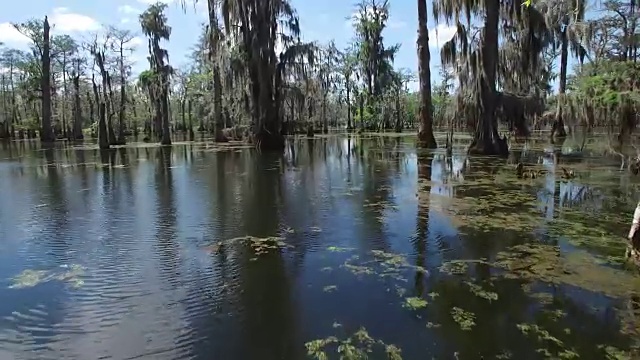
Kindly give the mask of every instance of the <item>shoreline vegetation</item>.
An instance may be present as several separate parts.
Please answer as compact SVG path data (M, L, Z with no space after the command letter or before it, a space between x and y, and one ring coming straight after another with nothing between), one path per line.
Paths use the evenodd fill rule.
M196 40L190 64L179 68L172 65L160 41L171 41L171 20L166 16L167 4L152 4L138 16L140 30L149 42L149 69L132 75L129 54L137 45L137 32L108 25L91 41L82 41L66 34L52 34L48 17L14 23L15 29L31 40L32 53L2 45L2 109L0 139L39 138L46 143L62 139L78 141L88 136L97 139L101 149L124 144L131 137L168 145L179 133L194 141L197 133L208 133L216 142L245 141L263 150L283 150L286 134L327 134L330 128L342 128L351 133L416 130L420 147L436 148L433 127L472 133L469 153L508 156L509 146L505 132L499 133L499 126L506 126L508 134L526 138L532 130L548 129L552 140L562 139L576 129L607 128L609 151L625 158L626 166L637 168L638 151L628 152L625 145L633 144L638 102L636 78L640 75L635 30L625 19L633 17L636 7L621 0L610 0L598 5L601 11L594 20L584 16L588 3L547 0L524 4L517 1L476 5L439 0L432 2L433 21L427 24L426 0L418 0L417 74L394 67L394 56L401 47L414 44L386 44L383 36L388 25L392 3L387 0L361 0L352 19L353 36L349 45L339 49L335 42L302 42L297 14L291 4L281 0L223 8L214 0L205 1L209 19ZM428 28L445 22L458 24L456 34L442 46L439 65L431 62ZM438 69L440 80L432 84L431 68ZM184 12L192 11L190 0L181 1ZM478 21L478 30L468 29L467 21ZM269 3L280 4L276 12L267 11ZM570 56L578 62L572 70L567 67ZM448 137L440 147L449 147ZM409 86L418 83L417 92ZM290 25L282 29L281 20ZM557 80L558 92L552 89Z

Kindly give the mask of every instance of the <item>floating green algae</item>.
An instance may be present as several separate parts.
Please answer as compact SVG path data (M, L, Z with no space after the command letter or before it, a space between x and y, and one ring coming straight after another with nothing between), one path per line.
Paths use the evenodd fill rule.
M310 341L305 344L308 356L318 360L325 360L329 359L328 354L333 353L337 354L341 360L365 360L377 353L384 353L389 360L402 360L401 349L394 345L385 343L370 336L365 328L361 327L358 331L346 337L340 338L336 336L330 336L324 339L319 339Z
M472 293L476 296L485 299L489 301L494 301L498 300L498 294L494 292L485 290L480 286L469 281L465 281L471 292Z
M469 331L476 325L475 320L475 315L472 313L464 310L458 307L453 307L451 310L451 315L456 323L459 325L461 329L465 331Z
M405 303L404 301L403 307L405 307L409 309L414 310L425 308L428 304L429 303L425 300L419 297L407 297L409 298L405 298Z
M216 250L226 246L230 246L238 244L247 245L252 249L256 257L250 259L253 261L257 260L261 256L268 254L272 252L291 247L290 245L286 244L283 237L274 236L264 237L256 237L247 235L233 238L222 241L219 241L204 248L211 248Z
M572 348L568 348L564 342L558 338L549 333L551 332L536 324L519 323L516 327L525 335L533 338L545 347L537 349L536 351L549 359L576 359L580 357L577 351Z
M9 288L16 289L20 289L32 287L51 281L58 281L66 283L75 288L81 287L84 283L81 277L85 273L85 268L77 264L73 264L68 266L61 266L60 269L52 270L36 270L28 269L23 271L12 279Z
M595 257L583 251L573 251L569 253L561 253L558 246L543 244L524 244L511 247L507 250L498 253L493 266L507 270L503 276L507 278L535 280L550 283L570 285L594 292L601 293L618 298L626 298L640 290L640 278L624 271L602 266Z
M17 289L24 288L33 287L42 283L46 282L47 277L49 272L45 270L35 270L27 269L22 272L13 278L12 279L12 284L8 287L11 288Z
M407 281L403 274L404 272L409 271L427 273L427 270L422 267L411 264L408 261L406 255L386 252L379 250L374 250L369 253L374 259L362 262L360 256L354 255L347 259L341 266L343 268L358 276L367 275L374 275L381 279L388 278L403 282Z

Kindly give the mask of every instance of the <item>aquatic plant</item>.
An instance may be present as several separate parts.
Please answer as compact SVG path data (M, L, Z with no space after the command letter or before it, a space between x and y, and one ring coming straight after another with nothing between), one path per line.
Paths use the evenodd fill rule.
M467 331L471 330L475 325L475 316L474 314L463 309L458 307L453 307L451 310L451 315L455 322L459 325L462 330Z
M428 305L427 301L419 297L407 297L409 298L405 298L405 302L403 306L412 310L422 309Z
M11 279L11 284L8 288L19 289L33 287L51 281L58 281L69 284L73 287L81 287L84 283L80 276L84 275L85 268L77 264L73 264L68 266L61 266L60 269L48 270L37 270L27 269Z
M362 327L354 333L344 338L339 338L335 336L330 336L326 338L313 340L306 343L307 354L317 360L325 360L329 358L327 353L336 353L341 360L364 360L368 359L370 354L374 354L377 349L381 353L383 350L388 360L402 360L401 349L394 345L385 343L381 340L377 340L370 336L365 328Z

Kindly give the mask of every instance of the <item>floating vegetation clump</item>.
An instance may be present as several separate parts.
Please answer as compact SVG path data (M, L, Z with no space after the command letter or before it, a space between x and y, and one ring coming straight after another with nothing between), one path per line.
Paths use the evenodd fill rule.
M491 302L492 301L498 300L498 295L497 293L485 290L480 286L469 281L466 281L465 284L467 284L471 292L472 293L476 296L487 300Z
M470 331L475 325L475 315L472 313L464 310L458 307L453 307L451 310L451 314L455 322L459 325L462 330L466 331Z
M557 338L553 336L546 330L542 328L536 324L528 324L522 323L517 325L517 327L523 334L537 337L537 340L544 342L548 342L560 347L564 345L562 341Z
M522 323L517 325L517 327L524 335L534 337L539 342L541 343L546 347L537 349L538 353L543 354L546 358L561 359L576 359L580 357L575 349L568 349L565 345L563 341L552 335L545 329L536 324L530 324Z
M468 270L468 263L476 263L480 260L451 260L449 261L443 262L439 268L439 271L445 274L452 275L465 275Z
M17 289L22 288L33 287L47 281L46 279L49 271L43 270L35 270L27 269L22 272L13 278L12 279L12 284L8 287Z
M313 340L306 343L307 354L317 360L325 360L329 358L327 353L337 353L342 360L362 360L369 359L371 354L380 353L385 353L388 360L402 360L401 349L391 344L385 344L382 340L377 340L371 337L365 328L361 328L357 331L348 337L341 339L335 336L331 336L324 339Z
M260 256L267 254L274 251L290 247L290 246L286 244L283 237L278 237L274 236L268 237L243 236L229 239L212 244L203 248L209 252L216 253L220 251L221 248L235 244L244 244L250 246L254 252L256 256ZM257 260L257 257L255 257L250 260Z
M504 251L497 254L494 266L507 270L503 277L518 279L525 279L550 283L570 285L594 292L618 298L626 298L640 290L640 279L624 271L601 266L597 259L584 251L575 251L565 254L561 254L559 247L545 244L524 244L511 247L508 251Z
M76 264L69 265L59 267L63 270L54 270L50 271L44 270L35 270L27 269L11 279L11 284L8 288L17 289L28 288L52 281L58 281L66 283L75 288L82 286L84 283L81 277L84 273L84 267Z
M375 271L372 267L352 264L347 261L343 265L342 263L341 267L349 271L355 275L357 276L368 275L372 275L376 273Z
M536 208L538 201L535 195L520 191L505 191L498 188L482 189L489 193L479 196L454 197L446 208L446 213L451 216L454 223L464 232L470 231L475 232L503 231L505 230L529 232L543 220Z
M374 250L369 253L373 256L373 260L357 263L356 262L360 260L360 256L354 255L347 259L341 266L354 274L359 276L364 275L375 275L381 278L389 278L406 283L407 279L402 274L407 271L415 271L423 273L428 273L426 269L409 263L405 255L386 252L379 250Z
M405 303L404 301L403 307L405 307L412 310L416 310L424 308L428 305L427 301L419 297L407 297L409 298L405 298Z
M249 236L244 239L249 243L251 247L258 256L266 254L272 251L281 249L287 247L286 243L285 243L283 238L279 237L271 237L261 238Z
M631 360L632 358L629 354L613 346L600 345L597 347L605 353L605 359L608 360Z

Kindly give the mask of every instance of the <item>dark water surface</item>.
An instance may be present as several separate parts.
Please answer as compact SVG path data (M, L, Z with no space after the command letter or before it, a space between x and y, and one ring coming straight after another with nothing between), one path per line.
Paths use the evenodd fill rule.
M314 357L358 359L364 352L373 360L400 355L403 359L629 359L638 339L638 276L622 264L623 242L637 198L637 181L618 169L619 163L572 154L555 160L534 143L513 152L509 163L525 160L540 174L534 179L516 179L512 165L502 160L468 158L461 153L447 159L443 152L416 154L413 137L356 137L338 136L294 141L284 155L257 154L253 149L218 149L206 143L120 149L104 153L91 148L58 145L56 149L42 150L36 144L14 143L0 149L0 359L302 359ZM560 166L575 170L576 179L562 180Z

